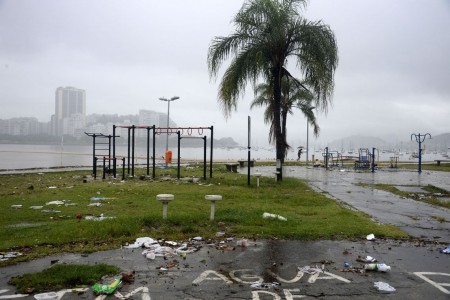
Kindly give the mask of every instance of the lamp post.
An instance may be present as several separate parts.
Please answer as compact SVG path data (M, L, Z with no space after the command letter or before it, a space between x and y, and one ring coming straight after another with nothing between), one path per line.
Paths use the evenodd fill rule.
M307 133L306 150L306 164L308 164L309 148L309 117L307 117ZM313 107L309 107L308 110L311 111L317 107L311 106Z
M168 146L169 128L169 122L170 106L170 102L178 99L181 97L175 96L169 99L165 98L162 97L158 100L165 101L168 103L167 115L167 129L166 146L166 154L168 150ZM167 166L167 161L166 163L166 168Z
M414 135L416 142L417 142L419 146L418 159L419 159L418 164L418 171L419 175L422 171L421 168L422 148L421 145L425 140L427 136L431 139L431 135L428 133L422 134L418 133L420 134L411 134L411 142L413 138Z

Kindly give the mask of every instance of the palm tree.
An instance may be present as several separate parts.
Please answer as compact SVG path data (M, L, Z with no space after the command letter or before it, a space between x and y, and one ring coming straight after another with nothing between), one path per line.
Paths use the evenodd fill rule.
M293 115L293 108L297 108L301 110L304 115L307 119L309 124L313 126L313 131L315 136L318 136L320 129L315 116L312 110L313 108L312 103L316 97L308 90L304 88L305 84L304 82L300 87L298 84L293 84L287 77L283 77L281 84L281 117L280 117L282 137L285 145L285 152L283 156L283 163L288 151L291 147L287 142L287 132L286 127L288 114ZM251 108L258 107L266 107L264 114L264 121L266 124L270 124L269 137L269 143L275 141L275 133L273 120L274 116L273 111L274 107L273 94L273 85L264 83L256 85L255 90L255 98L251 104Z
M283 161L286 146L283 139L281 127L281 77L293 77L286 68L289 57L295 58L297 67L301 72L305 81L309 82L313 93L317 96L315 103L317 108L326 111L331 98L334 87L334 73L338 63L337 46L334 34L329 27L320 21L312 22L302 18L299 11L306 0L247 0L233 19L237 31L226 37L215 37L209 49L208 58L208 66L211 77L216 77L222 63L232 56L232 60L225 72L219 86L218 99L223 109L225 117L229 116L232 110L236 110L238 98L244 93L247 81L251 81L256 87L256 81L261 77L267 82L273 83L273 121L277 160ZM282 180L281 171L276 180Z

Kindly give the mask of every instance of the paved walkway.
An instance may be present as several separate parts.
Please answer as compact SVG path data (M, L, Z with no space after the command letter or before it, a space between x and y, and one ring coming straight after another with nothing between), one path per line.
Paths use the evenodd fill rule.
M284 177L292 177L304 179L312 186L327 193L332 197L340 200L355 208L372 216L374 220L382 223L395 225L412 236L423 239L432 240L437 240L441 242L450 242L450 209L438 207L422 202L410 199L403 199L396 195L369 187L358 186L357 183L366 183L371 185L379 183L398 185L404 185L421 187L430 184L446 190L450 192L450 172L435 172L425 171L420 174L416 171L378 170L374 173L368 172L356 172L352 170L342 169L326 170L322 168L302 167L284 167ZM267 176L273 176L274 167L252 168L252 172L259 172ZM245 173L247 169L240 169ZM441 222L438 220L446 220Z

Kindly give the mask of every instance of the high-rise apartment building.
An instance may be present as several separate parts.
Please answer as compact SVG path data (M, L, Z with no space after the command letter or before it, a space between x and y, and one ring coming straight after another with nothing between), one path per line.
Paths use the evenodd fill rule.
M60 136L65 134L70 135L74 135L77 129L81 129L85 126L86 110L86 91L72 87L60 87L56 89L55 98L55 114L53 119L52 117L53 129L53 135Z

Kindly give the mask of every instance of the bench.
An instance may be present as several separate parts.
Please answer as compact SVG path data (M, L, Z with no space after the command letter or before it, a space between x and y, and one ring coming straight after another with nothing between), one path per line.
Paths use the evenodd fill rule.
M240 167L244 167L246 162L248 162L248 160L239 160L238 162L240 166ZM255 160L250 160L250 167L254 167Z
M433 160L436 162L437 166L440 166L441 162L450 162L450 160L443 159L439 159L437 160Z
M235 173L239 172L237 170L237 168L239 164L240 163L226 163L225 166L227 171Z

